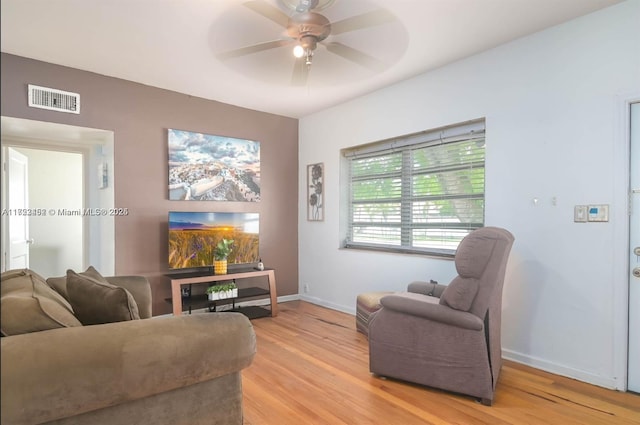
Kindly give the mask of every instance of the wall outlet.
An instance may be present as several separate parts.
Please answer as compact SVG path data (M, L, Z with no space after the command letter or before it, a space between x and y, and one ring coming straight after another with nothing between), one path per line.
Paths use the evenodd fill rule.
M310 290L310 285L308 284L304 284L304 285L303 289L305 293L308 293Z

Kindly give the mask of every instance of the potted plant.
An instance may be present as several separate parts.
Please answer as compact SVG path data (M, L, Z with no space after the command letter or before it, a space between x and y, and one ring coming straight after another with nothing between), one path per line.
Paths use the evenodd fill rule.
M236 284L232 281L227 283L211 286L207 288L206 292L208 295L209 300L213 301L218 300L230 298L236 298L238 295L238 289Z
M229 255L232 251L232 247L231 247L235 240L227 239L223 238L223 239L219 241L214 250L214 274L227 274L227 259Z

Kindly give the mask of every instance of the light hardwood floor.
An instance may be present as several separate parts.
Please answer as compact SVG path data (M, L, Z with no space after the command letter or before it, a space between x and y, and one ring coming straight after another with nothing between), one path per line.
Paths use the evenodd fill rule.
M608 390L551 374L511 362L504 362L493 406L487 407L468 397L392 380L384 380L369 373L367 338L355 330L355 320L353 316L300 301L279 304L279 316L252 320L257 337L258 352L252 365L243 371L244 425L370 424L391 425L435 424L510 424L608 425L619 424L640 424L640 396Z

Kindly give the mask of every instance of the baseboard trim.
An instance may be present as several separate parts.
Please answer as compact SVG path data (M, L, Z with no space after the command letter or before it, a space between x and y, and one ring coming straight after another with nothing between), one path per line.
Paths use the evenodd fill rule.
M345 313L350 314L355 316L356 312L355 307L347 307L337 304L331 303L319 298L313 297L306 295L300 295L300 300L307 302L324 307L339 311Z
M507 349L502 349L502 357L507 360L513 361L522 364L551 373L613 390L625 390L617 387L619 387L619 383L615 377L606 377L598 375L582 370L577 369L546 360Z

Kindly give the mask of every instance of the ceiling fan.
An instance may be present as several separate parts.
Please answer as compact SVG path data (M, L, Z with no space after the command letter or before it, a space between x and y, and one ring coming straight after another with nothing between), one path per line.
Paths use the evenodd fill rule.
M292 53L295 59L291 82L295 85L302 85L306 84L315 53L320 45L329 52L361 66L377 72L387 67L386 63L358 49L349 46L338 41L333 41L332 36L394 22L396 18L389 12L384 9L377 9L333 22L319 12L333 5L338 0L278 0L279 4L291 14L288 14L264 0L249 0L242 5L261 16L274 22L284 29L281 38L249 45L239 48L218 53L217 56L221 61L287 46L293 46Z

